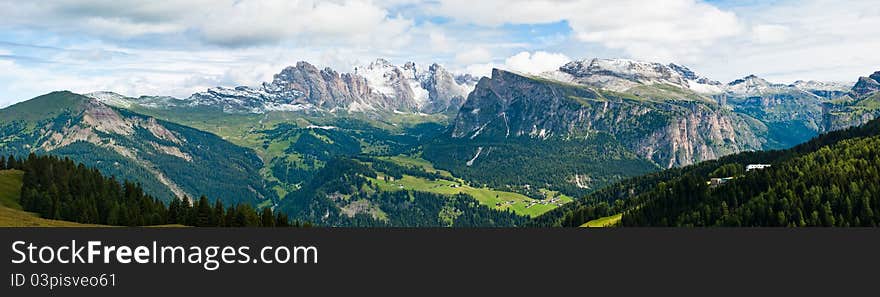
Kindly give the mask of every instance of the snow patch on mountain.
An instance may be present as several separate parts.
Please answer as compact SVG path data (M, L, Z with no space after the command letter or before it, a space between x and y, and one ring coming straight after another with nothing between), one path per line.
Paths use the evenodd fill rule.
M113 106L127 108L138 106L159 109L173 107L203 107L218 108L227 113L262 113L274 111L333 112L368 113L399 112L419 115L457 112L469 93L475 88L478 79L469 75L457 76L435 63L427 67L418 67L413 61L400 65L395 65L384 59L378 59L367 65L355 67L352 73L339 73L329 68L320 69L306 62L299 62L294 66L287 67L273 77L272 82L264 82L257 87L241 86L232 88L220 86L195 93L184 99L156 96L146 96L132 98L109 92L97 92L86 95L90 97Z
M541 73L540 77L560 82L590 86L620 92L625 92L635 87L646 85L664 84L690 90L697 93L707 95L715 95L724 94L729 96L746 97L789 92L801 92L824 98L834 98L842 95L852 88L853 83L839 82L797 81L789 85L784 84L772 83L755 75L750 75L726 84L699 75L685 66L672 63L666 64L625 59L601 59L595 58L569 62L557 70Z
M840 91L844 92L848 91L853 87L854 83L852 82L828 82L811 80L809 81L798 80L788 86L810 91L814 90L827 91Z
M722 92L722 84L697 75L686 67L674 64L665 65L660 63L638 61L627 59L601 59L595 58L590 60L582 60L569 62L555 71L545 72L540 76L550 79L565 82L592 86L619 92L624 92L634 87L642 85L666 84L692 90L699 93L713 94Z
M127 108L131 107L133 104L128 98L122 95L113 92L105 91L99 91L86 94L84 96L94 99L98 101L109 105L118 107Z

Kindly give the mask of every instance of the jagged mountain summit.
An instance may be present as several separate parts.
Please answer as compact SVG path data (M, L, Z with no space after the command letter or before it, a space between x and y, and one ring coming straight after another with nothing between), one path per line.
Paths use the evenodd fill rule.
M681 94L674 100L658 100L647 96L658 97L664 95L645 92L640 95L611 92L591 87L579 88L564 84L544 81L511 72L495 69L491 78L483 78L463 106L451 129L450 137L466 139L528 137L545 139L553 137L567 138L600 133L615 135L628 148L643 158L651 160L664 167L688 165L696 161L712 159L734 152L761 148L762 142L751 129L745 128L749 123L740 116L714 106L708 97L689 98ZM665 80L680 75L669 75Z
M750 75L733 81L726 85L725 90L728 93L745 96L755 96L771 92L771 91L787 87L786 85L780 84L774 84L751 73Z
M431 114L435 113L456 112L463 102L468 93L472 90L476 84L477 80L469 76L456 76L438 64L432 64L426 69L421 69L412 62L408 62L401 66L397 66L384 59L378 59L368 65L355 68L355 74L365 77L372 88L388 98L396 98L409 106L402 110L414 111Z
M687 67L672 63L666 64L625 59L606 59L595 58L569 62L556 70L543 73L539 76L549 79L570 83L592 86L618 92L625 92L633 88L646 85L669 85L706 95L726 94L736 96L759 96L763 94L800 91L810 93L823 98L833 98L841 96L848 92L854 84L843 82L797 81L791 84L772 83L753 74L725 84L698 74Z
M544 73L543 77L560 81L597 87L619 92L623 92L640 85L667 84L701 93L716 93L721 92L722 84L696 74L685 66L670 64L666 65L659 63L647 62L625 59L601 59L596 58L589 60L582 60L569 62L557 70Z
M849 92L853 85L852 83L844 82L827 82L811 80L809 81L798 80L788 86L813 93L815 95L825 98L834 98L842 96Z
M383 59L379 59L365 66L357 67L350 73L341 73L329 68L320 69L310 63L302 61L275 74L271 82L264 82L258 87L240 86L232 88L224 87L215 87L183 99L167 97L145 96L138 98L129 98L108 92L95 92L87 95L112 105L122 107L138 105L150 108L185 107L216 107L227 113L263 113L273 111L309 111L363 113L455 113L476 84L476 79L468 75L456 76L438 64L433 64L425 68L419 67L411 61L399 66Z
M787 148L803 142L821 133L859 124L876 117L880 106L875 88L876 80L870 77L863 78L855 91L858 99L832 98L847 89L844 84L800 81L789 85L772 83L753 74L724 85L700 76L683 66L625 60L592 59L568 63L557 70L534 75L495 69L491 78L483 78L472 92L442 139L426 146L424 156L438 166L459 175L480 177L480 172L510 170L504 174L481 181L493 182L506 176L520 174L520 168L504 165L513 162L519 162L536 171L548 164L565 164L577 158L578 166L549 168L541 173L552 177L539 181L560 189L573 185L579 188L600 185L645 169L641 162L648 161L660 168L679 167L744 151ZM588 169L589 165L606 164L612 160L627 171L612 172L606 167ZM601 151L600 157L577 148L590 147L588 151ZM514 184L528 178L504 180ZM515 151L522 146L530 147L528 152Z
M852 96L856 98L865 96L875 92L880 91L880 70L867 77L860 77L857 83L852 89L850 93Z
M727 83L721 83L696 73L685 66L623 59L601 59L596 58L570 62L553 71L546 72L538 75L543 79L596 88L621 93L625 93L652 100L704 100L728 107L738 113L752 118L766 125L766 131L758 131L768 135L764 148L771 149L785 148L805 141L818 134L864 122L872 118L874 113L846 106L851 105L865 106L869 109L874 108L869 99L866 103L858 103L880 89L880 74L876 73L871 76L861 78L858 83L810 81L800 80L790 84L774 83L753 74Z

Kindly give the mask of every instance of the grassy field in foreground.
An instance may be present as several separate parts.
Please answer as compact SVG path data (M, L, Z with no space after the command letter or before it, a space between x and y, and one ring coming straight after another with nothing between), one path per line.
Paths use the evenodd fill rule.
M2 170L0 173L0 227L82 227L99 226L97 225L81 224L72 222L46 219L41 218L36 214L23 211L18 202L20 195L23 172L15 170Z
M17 210L21 210L21 206L17 203L20 196L23 173L22 171L14 170L0 170L0 206Z
M610 227L615 225L619 223L622 217L622 213L589 221L579 227Z
M0 170L0 227L111 227L111 226L92 224L85 224L67 221L47 219L42 218L37 214L24 211L19 203L24 172L17 170ZM187 227L187 226L176 224L168 224L168 225L146 226L149 227Z
M402 179L385 181L382 176L371 180L380 190L387 191L393 191L408 190L426 192L447 195L453 195L461 193L467 194L473 197L482 204L494 209L506 210L508 209L518 214L535 217L561 205L573 201L570 197L562 195L558 195L555 202L549 203L550 199L544 200L533 199L521 194L494 190L486 188L475 188L462 183L453 181L440 179L432 181L427 179L405 175Z

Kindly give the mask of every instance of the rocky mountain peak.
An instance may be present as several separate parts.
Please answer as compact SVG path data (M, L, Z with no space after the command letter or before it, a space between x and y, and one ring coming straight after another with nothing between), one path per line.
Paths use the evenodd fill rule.
M420 112L431 113L456 111L473 85L462 82L438 64L431 65L427 70L419 69L413 61L399 66L380 58L364 66L354 67L353 72L339 72L329 67L321 69L305 61L297 62L295 66L287 67L273 77L272 82L264 82L258 89L244 86L232 88L217 87L192 95L189 99L191 105L218 106L229 112L260 113L273 110L290 111L311 110L361 112Z
M787 86L787 87L807 92L822 98L831 99L837 98L848 93L853 85L852 83L838 82L830 82L810 80L809 81L799 80Z
M560 68L560 70L578 78L600 75L612 76L637 81L669 80L680 84L682 76L665 65L658 63L637 61L626 59L604 59L594 58L588 61L586 60L576 61L570 62Z
M754 74L750 74L740 79L735 80L727 84L731 86L738 85L743 85L741 84L756 86L768 86L771 84L763 78L761 78Z
M727 92L739 95L756 95L764 93L777 86L758 76L753 74L747 76L733 81L727 84L726 89Z
M868 77L878 82L880 82L880 71L877 71L875 72Z
M649 103L645 102L625 100L606 93L601 94L593 89L577 87L567 83L557 83L494 68L491 78L482 78L462 107L450 131L450 137L466 141L470 139L481 141L488 139L494 140L523 137L535 140L568 139L601 133L613 135L630 135L621 144L640 157L653 161L663 167L681 166L702 160L712 159L732 152L760 148L760 140L746 127L746 123L741 117L726 110L707 103L669 100ZM596 73L585 63L570 63L566 68L575 73ZM624 64L624 69L633 69L630 64ZM649 119L665 118L657 123ZM638 136L632 137L634 131L641 131ZM669 66L658 64L670 71Z
M813 90L832 91L845 91L851 88L852 84L853 83L833 82L818 81L812 80L806 81L802 80L798 80L788 86L804 90L813 91Z
M473 85L474 86L479 82L480 78L481 77L477 77L470 74L465 74L461 75L456 75L455 78L456 83L460 84L461 85L470 86L470 89L473 89Z
M871 77L880 77L880 72L876 72L868 77L860 77L859 79L852 89L851 93L857 97L862 97L875 92L880 91L880 84L877 80Z
M722 84L698 75L686 67L675 64L666 65L654 62L648 62L625 59L602 59L596 58L588 60L573 61L564 65L557 71L543 74L547 78L573 83L582 84L622 92L640 85L666 84L692 90L699 93L721 93Z

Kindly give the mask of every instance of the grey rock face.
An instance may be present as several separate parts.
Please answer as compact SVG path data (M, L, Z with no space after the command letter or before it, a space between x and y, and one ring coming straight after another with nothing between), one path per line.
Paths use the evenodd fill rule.
M880 83L873 77L880 78L880 72L876 72L869 77L861 77L852 89L851 93L856 97L863 97L867 95L875 92L880 91Z
M634 100L591 89L544 81L500 70L494 70L491 78L483 78L464 104L452 127L452 137L464 139L501 139L515 137L547 138L552 137L578 137L595 133L607 133L616 137L621 143L640 156L653 161L663 167L682 166L746 150L761 149L762 141L743 118L736 114L703 102L682 102L678 101L654 102Z
M473 87L467 80L462 81L436 63L424 70L418 68L415 63L409 62L401 66L396 66L383 59L379 59L363 67L356 67L353 73L340 73L330 68L320 69L306 62L298 62L295 66L287 67L273 77L273 81L263 83L259 88L237 87L232 89L219 87L195 94L190 97L191 105L222 107L224 111L260 113L275 110L320 110L332 112L358 112L451 113L455 113Z

